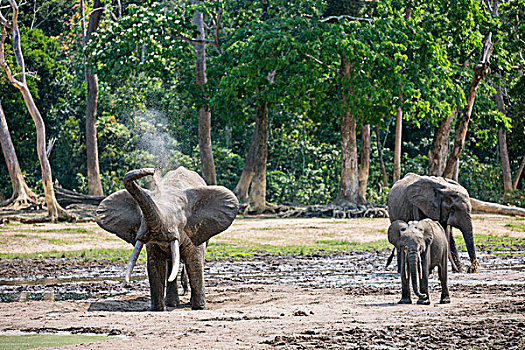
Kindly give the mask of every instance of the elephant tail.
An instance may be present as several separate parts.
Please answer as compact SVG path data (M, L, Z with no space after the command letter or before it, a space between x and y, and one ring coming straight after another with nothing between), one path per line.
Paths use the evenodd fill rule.
M387 262L385 268L389 268L388 267L391 263L393 259L396 249L395 247L394 247L390 255L387 260Z

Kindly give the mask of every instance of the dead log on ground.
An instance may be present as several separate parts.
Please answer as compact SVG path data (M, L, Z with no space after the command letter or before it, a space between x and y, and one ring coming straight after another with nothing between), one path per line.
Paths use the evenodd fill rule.
M65 189L61 187L55 186L55 195L58 202L64 208L70 205L75 204L80 204L98 206L103 199L107 197L103 196L97 196L81 194L70 190Z
M486 202L472 198L470 199L472 207L472 210L481 212L485 213L505 215L516 216L520 216L525 217L525 208L507 206L494 203Z

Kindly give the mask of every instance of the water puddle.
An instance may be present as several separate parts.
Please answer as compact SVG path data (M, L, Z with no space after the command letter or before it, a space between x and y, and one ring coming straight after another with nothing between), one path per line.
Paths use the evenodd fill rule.
M384 267L388 252L364 252L362 253L351 253L345 256L270 256L247 259L214 260L206 263L205 276L207 286L248 283L253 284L292 284L297 286L342 288L356 286L385 287L398 287L400 283L395 261L388 269ZM116 264L109 264L97 266L63 266L59 269L46 269L45 274L38 271L38 266L35 262L33 275L0 280L0 302L10 302L32 300L52 300L56 301L102 299L125 295L131 295L149 292L149 285L144 265L137 266L129 284L123 282L123 266ZM508 251L478 254L481 267L480 274L449 274L449 284L478 285L494 285L503 284L511 286L525 286L525 252ZM430 284L434 285L439 284L437 274L433 273L430 278ZM467 264L468 258L466 253L461 256L463 263ZM30 270L20 265L22 276ZM51 266L58 261L50 261ZM68 265L63 261L59 261L63 265ZM513 274L514 278L507 278Z

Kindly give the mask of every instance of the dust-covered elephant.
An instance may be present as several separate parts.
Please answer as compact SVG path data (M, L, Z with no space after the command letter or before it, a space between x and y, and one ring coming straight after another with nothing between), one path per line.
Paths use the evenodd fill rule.
M126 273L126 280L129 281L131 272L144 245L147 250L147 267L151 297L151 310L165 310L165 306L174 306L178 304L178 297L176 279L181 258L183 260L191 288L191 309L206 309L204 277L204 255L207 241L213 236L227 229L233 221L237 213L239 205L237 198L231 191L221 186L208 186L198 174L181 167L173 171L169 171L164 177L154 176L155 189L151 191L140 187L134 181L140 178L155 174L155 169L147 168L130 171L124 176L124 185L126 189L113 193L100 204L97 210L97 223L104 229L115 234L135 246Z

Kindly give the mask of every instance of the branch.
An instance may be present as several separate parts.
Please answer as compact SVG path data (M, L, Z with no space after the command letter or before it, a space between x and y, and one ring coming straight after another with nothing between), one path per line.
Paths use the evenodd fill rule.
M312 56L308 54L305 54L305 56L313 60L317 63L323 66L324 66L330 70L336 73L338 73L338 71L332 67L331 67L327 65L323 62L315 57Z
M6 26L2 26L1 31L2 35L0 39L0 67L2 67L6 73L8 79L13 85L19 89L23 86L22 82L16 80L13 76L11 70L9 66L5 61L5 40L7 36Z
M173 37L173 39L177 40L181 40L185 41L189 43L196 44L207 44L218 47L219 45L217 42L209 40L200 39L196 39L188 38L184 36L179 36L177 37Z
M322 22L328 22L332 20L336 20L338 21L342 19L347 19L360 21L373 22L373 19L367 18L356 17L347 15L343 15L339 16L329 16L319 21Z
M217 17L216 25L215 36L215 41L217 45L215 46L219 46L219 35L220 25L222 14L222 8L220 8Z

